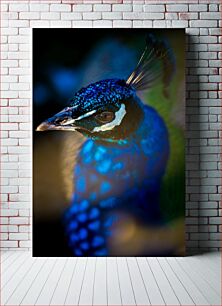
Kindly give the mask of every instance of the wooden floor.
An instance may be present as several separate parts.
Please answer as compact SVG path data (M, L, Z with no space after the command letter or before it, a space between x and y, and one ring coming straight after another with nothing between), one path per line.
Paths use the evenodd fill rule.
M17 252L5 252L1 253L1 305L125 305L221 305L221 299L220 254L215 252L191 257L177 258L95 258L34 258L27 252L15 251Z

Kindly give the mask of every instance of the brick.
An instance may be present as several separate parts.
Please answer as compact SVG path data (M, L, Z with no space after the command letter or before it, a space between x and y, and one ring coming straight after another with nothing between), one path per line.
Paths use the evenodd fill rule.
M1 4L1 11L4 12L8 11L8 4Z
M30 210L28 209L20 209L19 212L19 216L24 217L29 217L30 215Z
M146 28L152 28L153 24L151 20L144 20L142 21L143 23L143 27Z
M192 217L187 217L185 220L185 224L189 225L193 225L198 224L198 218Z
M5 91L8 90L9 90L9 84L7 83L2 83L1 86L1 90Z
M142 28L143 26L143 21L141 20L133 20L133 28ZM152 22L151 23L152 25Z
M16 28L2 28L1 31L1 35L18 35L18 28L14 27Z
M7 234L9 233L1 233L1 235L0 236L2 241L7 240L8 240L9 235Z
M17 210L7 209L1 209L1 216L4 217L18 216L18 212ZM7 188L13 190L13 191L16 190L17 187L13 186L14 187L7 187L3 186L2 188ZM17 190L16 192L18 192Z
M21 35L25 35L26 36L31 35L31 33L32 29L30 28L19 28L19 34Z
M31 161L31 158L29 154L22 154L20 155L19 156L19 161L28 161L26 162Z
M1 233L6 232L10 231L9 230L8 225L0 225L0 231Z
M102 14L99 12L85 12L87 13L83 13L83 19L89 20L93 20L102 19ZM106 14L112 14L110 13L103 13Z
M162 5L154 5L148 4L150 5L144 5L144 12L159 12L157 13L161 12L165 12L165 8L164 5L160 4Z
M18 145L18 140L17 139L13 139L7 138L9 139L2 139L2 144L1 142L2 146L14 146Z
M20 3L22 4L9 4L9 10L10 12L17 11L15 12L28 11L29 9L29 5L24 3L25 4Z
M102 13L102 19L108 19L112 20L119 19L123 19L122 13L120 12L104 12L106 13Z
M2 155L2 159L1 159L2 163L6 163L6 162L9 162L11 160L8 158L11 157L8 154L7 155L6 154L5 155ZM7 167L5 167L5 169L7 169ZM8 163L9 166L9 163ZM8 152L7 152L8 153ZM4 168L4 167L3 168Z
M7 76L2 76L1 78L1 82L4 83L5 82L14 83L18 81L18 76L9 75Z
M217 230L217 226L212 226L214 225L204 226L206 225L202 226L197 227L199 228L199 232L210 232L208 233L212 232L216 232Z
M19 226L19 232L25 233L30 232L30 227L28 226Z
M29 122L30 120L29 116L25 115L9 115L9 121L12 122Z
M15 224L22 225L29 224L29 219L26 217L10 217L9 220L10 218L9 223L11 224Z
M51 4L50 7L50 11L65 12L71 11L71 5L65 4Z
M149 19L153 20L154 18L154 20L159 19L164 19L164 14L162 13L154 13L146 12L142 13L138 12L140 13L134 12L123 12L123 19Z
M215 36L211 36L207 35L209 36L200 36L200 43L207 43L208 44L213 43L217 43L217 37Z
M219 10L219 8L218 4L209 4L209 11L214 11L215 12Z
M49 4L45 4L41 3L42 4L34 3L30 3L29 5L30 11L41 12L48 12L49 10Z
M1 178L1 186L7 185L6 186L9 184L9 179L7 178Z
M14 75L29 75L30 73L30 69L28 68L12 68L10 69L9 70L11 76L11 74Z
M191 20L190 22L189 20L190 26L191 27L207 27L211 28L212 27L217 27L217 21L215 20Z
M7 247L8 248L14 247L17 248L18 246L18 242L16 241L1 241L0 243L0 247L3 248Z
M72 13L61 13L61 19L64 20L81 20L82 18L82 14L80 13L74 12L70 12ZM57 17L56 19L58 19Z
M8 153L9 161L12 162L18 162L18 155L11 155L13 154L9 155Z
M207 11L207 4L189 4L189 11L196 11L200 12L203 11Z
M178 19L178 13L165 13L165 19L174 20Z
M94 4L93 7L93 11L97 12L95 11L102 12L106 12L111 11L111 4Z
M14 83L10 84L10 89L13 90L29 90L30 88L30 87L29 83Z
M9 218L5 217L0 217L0 224L3 225L9 224ZM2 197L2 196L1 195L1 197Z
M188 10L188 5L183 5L174 4L170 5L166 5L166 11L171 12L187 12Z
M1 39L1 43L4 44L8 42L8 37L6 35L2 35Z
M33 245L31 245L31 241L19 241L19 247L22 248L29 248Z
M21 12L23 13L19 13L19 19L39 19L40 17L40 13L38 12Z
M10 178L13 177L18 177L18 171L14 170L2 170L2 177L6 177Z
M30 184L30 180L26 178L12 178L14 179L10 179L10 184L13 185L17 185L22 186L22 185L26 186ZM16 203L14 204L18 205L18 203ZM12 203L9 204L12 205ZM22 208L24 208L23 206Z
M183 20L198 19L198 13L179 13L179 19Z
M217 59L217 53L215 52L199 52L199 58L202 59Z
M217 247L221 247L221 241L213 241L207 240L209 241L200 241L199 244L200 247L210 247L208 248Z
M113 27L122 28L131 28L132 26L132 21L130 20L114 20L113 23Z
M58 20L60 19L60 13L58 12L53 12L47 13L49 12L43 12L45 13L41 13L41 19L50 20ZM64 16L64 14L71 14L69 13L61 13L61 17L62 15L61 19L65 19Z
M217 210L213 210L207 209L205 210L200 210L199 212L199 216L211 217L219 215L217 214Z
M13 99L11 100L10 98L9 103L9 105L12 106L29 106L29 100L25 99Z
M2 67L18 67L18 61L16 60L2 60L1 63Z
M111 28L112 26L112 21L110 20L97 20L93 21L93 27L100 28L100 27L103 28Z
M123 12L132 11L132 5L130 4L113 4L112 7L112 11Z
M211 28L213 29L209 29L210 35L218 35L218 37L221 33L221 29L219 28Z
M27 153L29 152L29 148L24 146L10 146L9 148L8 146L8 150L9 154L22 154Z
M188 21L186 20L172 20L172 26L175 27L180 27L184 28L188 27Z
M50 21L48 20L31 20L30 23L30 27L35 28L45 28L50 26Z
M198 248L196 249L195 247L198 247L198 241L187 241L186 243L186 247L190 249L188 250L192 251L192 248L194 248L194 253L198 251L195 251L199 249Z
M210 240L216 240L221 241L222 237L221 233L210 233Z
M212 75L214 76L209 76L209 81L212 82L216 82L220 83L221 81L221 76L219 75Z
M30 47L29 48L29 44L22 43L24 44L20 44L19 47L19 51L29 51Z
M57 21L52 20L51 22L50 20L50 26L54 28L70 28L71 26L71 21L65 20L67 21L62 21L58 20L60 21L55 20Z
M204 240L208 240L209 238L209 234L207 233L192 233L191 235L190 233L191 239L192 240L197 240L199 241Z
M73 11L85 12L89 12L92 11L92 7L93 8L91 4L75 4L77 5L73 5Z
M9 27L28 27L29 25L29 21L27 20L9 20ZM20 37L18 41L18 43L20 39L20 42L22 38ZM9 41L10 43L10 38L12 37L9 37ZM14 42L16 41L11 41Z
M211 19L216 20L216 19L220 20L221 19L221 15L218 11L218 13L214 12L201 12L200 15L200 19L204 19L208 20Z
M200 36L204 35L209 35L209 29L207 28L200 28ZM200 38L201 38L202 37L200 37Z
M209 219L209 223L212 224L221 225L222 223L222 218L220 217L210 217Z
M18 124L16 123L5 123L1 125L1 129L4 130L18 130Z
M138 12L142 12L143 10L143 5L139 4L134 4L133 7L133 11Z
M200 202L200 209L217 209L218 207L218 206L217 202L210 201L212 202L208 201L206 202Z
M9 233L9 240L28 240L28 234L26 233Z
M82 20L80 21L74 21L72 22L72 26L75 28L92 28L92 20Z

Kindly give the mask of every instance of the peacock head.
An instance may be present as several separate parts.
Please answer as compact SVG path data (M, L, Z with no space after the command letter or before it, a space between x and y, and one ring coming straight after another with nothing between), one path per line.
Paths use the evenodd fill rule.
M79 90L70 101L70 105L38 126L37 131L53 130L78 131L86 136L99 140L116 141L124 141L135 131L142 120L143 116L143 108L142 103L136 94L136 90L142 90L152 88L156 82L162 82L164 86L163 91L166 96L168 96L168 92L167 88L174 73L175 67L175 60L174 55L167 41L152 34L147 35L147 42L145 50L142 55L135 70L130 75L127 80L115 79L110 79L99 81Z
M42 123L37 127L37 131L54 130L73 131L77 131L88 137L100 140L115 141L124 140L135 129L142 117L141 107L139 107L139 99L137 98L135 89L124 80L118 79L107 79L92 84L78 91L70 101L70 105Z

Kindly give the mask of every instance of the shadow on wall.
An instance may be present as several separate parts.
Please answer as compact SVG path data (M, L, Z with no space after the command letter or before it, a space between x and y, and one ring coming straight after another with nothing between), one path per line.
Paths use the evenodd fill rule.
M186 52L186 100L185 104L186 128L186 253L188 256L207 252L209 248L200 248L199 241L200 233L208 232L208 224L205 225L201 217L201 211L200 202L205 199L201 198L206 195L201 193L201 181L202 173L200 164L201 160L201 153L200 149L201 141L201 136L200 132L201 128L200 124L201 120L200 115L200 79L197 70L199 67L198 50L196 50L196 46L198 46L191 35L186 35L186 42L187 50L191 55L190 50L193 55L188 57ZM192 73L189 71L192 66Z

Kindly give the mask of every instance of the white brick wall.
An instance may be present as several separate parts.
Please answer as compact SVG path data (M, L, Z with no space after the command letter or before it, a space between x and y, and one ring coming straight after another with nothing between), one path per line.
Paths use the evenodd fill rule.
M186 199L187 247L193 251L199 248L206 250L215 250L221 247L221 173L219 132L221 123L221 60L222 56L220 30L221 7L220 0L165 0L57 0L41 1L35 0L15 1L1 1L1 138L1 215L0 219L1 239L1 248L9 249L30 247L31 231L30 221L31 201L30 187L31 183L31 124L30 120L31 106L31 61L30 57L31 27L157 27L184 27L189 35L187 47L187 144L187 192Z

